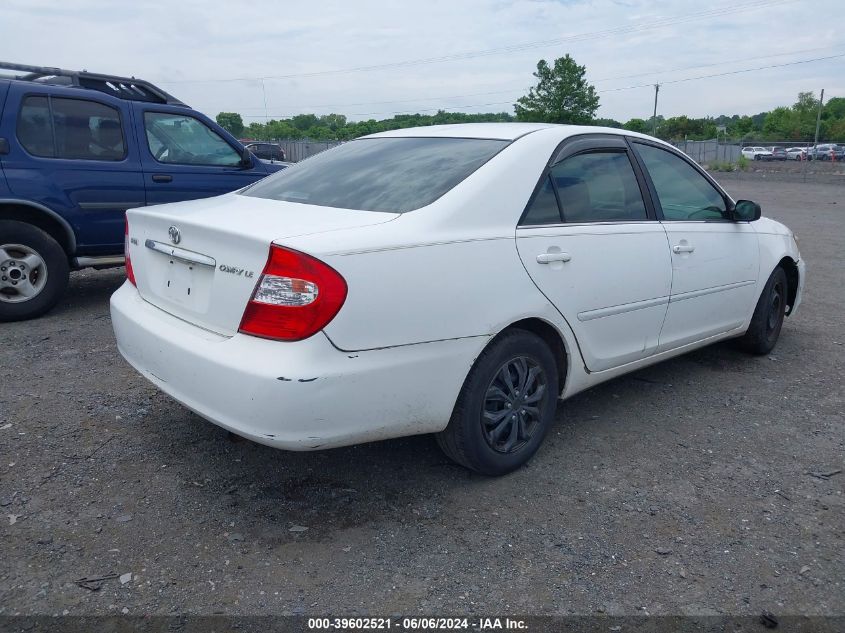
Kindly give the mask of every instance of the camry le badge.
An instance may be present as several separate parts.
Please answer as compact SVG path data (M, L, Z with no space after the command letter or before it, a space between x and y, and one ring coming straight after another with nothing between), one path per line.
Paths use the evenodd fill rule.
M179 229L175 226L170 226L168 230L168 234L170 239L173 244L179 244L181 240L181 233Z

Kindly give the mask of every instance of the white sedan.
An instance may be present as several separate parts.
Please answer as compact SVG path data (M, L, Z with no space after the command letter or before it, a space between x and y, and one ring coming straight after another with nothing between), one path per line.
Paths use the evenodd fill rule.
M797 147L793 147L791 148L787 148L786 153L788 160L795 160L799 161L807 159L807 148Z
M749 146L741 149L742 156L751 160L773 160L773 153L769 150L763 147L753 147Z
M555 417L556 402L606 380L723 339L736 338L752 353L767 354L777 342L783 321L800 303L805 268L792 233L781 223L760 217L760 206L750 201L734 202L701 168L672 146L647 136L615 129L516 123L424 127L375 134L326 151L238 192L210 199L129 210L127 215L126 256L128 281L110 299L114 329L121 354L145 377L181 403L221 427L261 443L290 450L312 450L415 434L434 433L448 457L478 472L495 475L516 469L536 452Z

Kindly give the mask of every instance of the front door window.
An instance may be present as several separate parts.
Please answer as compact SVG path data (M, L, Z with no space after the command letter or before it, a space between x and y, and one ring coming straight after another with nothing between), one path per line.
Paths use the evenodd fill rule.
M145 112L144 121L149 150L158 162L168 164L223 166L235 167L241 164L241 155L218 134L199 119L186 115L173 113Z

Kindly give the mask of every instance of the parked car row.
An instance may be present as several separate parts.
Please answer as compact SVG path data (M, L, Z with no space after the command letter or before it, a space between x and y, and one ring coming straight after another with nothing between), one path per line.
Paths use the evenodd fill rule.
M69 269L88 267L102 268L123 265L124 212L130 208L213 196L239 189L283 168L284 164L262 161L216 123L149 82L138 79L0 62L0 72L8 71L0 80L0 273L0 322L36 317L52 308L66 289Z
M845 159L845 146L841 146L836 144L821 144L814 147L809 148L807 158L811 160L832 161L834 160L839 161Z
M806 160L837 161L845 159L845 146L834 144L820 144L816 146L783 148L778 146L774 147L748 146L741 149L741 155L750 160L764 161Z

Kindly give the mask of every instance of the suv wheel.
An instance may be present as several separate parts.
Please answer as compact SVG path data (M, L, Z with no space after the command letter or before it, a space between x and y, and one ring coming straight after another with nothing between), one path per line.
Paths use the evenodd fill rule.
M503 475L520 467L536 453L554 418L559 390L556 360L546 343L538 336L528 331L516 329L503 333L484 350L467 376L447 428L436 436L441 449L454 461L472 470L487 475Z
M67 287L69 272L68 258L62 248L50 235L36 227L19 221L0 221L0 322L30 319L42 315L55 306Z

